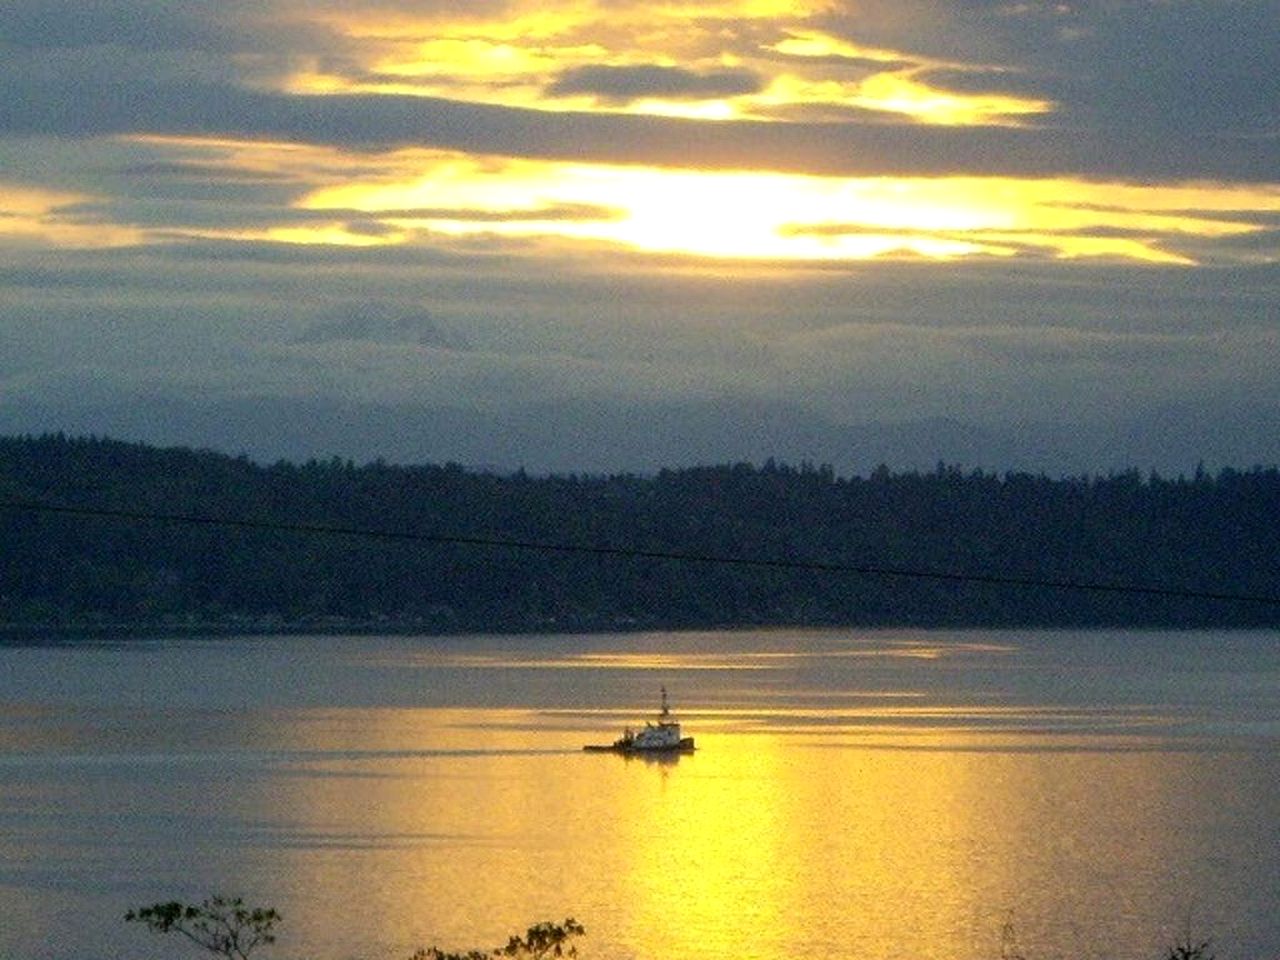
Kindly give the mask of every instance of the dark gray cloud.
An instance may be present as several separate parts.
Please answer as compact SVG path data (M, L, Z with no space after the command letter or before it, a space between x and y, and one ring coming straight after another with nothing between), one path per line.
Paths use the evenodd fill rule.
M241 50L254 42L253 35L234 15L246 9L240 3L195 3L190 0L6 0L4 7L4 41L19 47L39 49L103 46L119 46L151 51L159 49L179 49L229 53Z
M1265 227L1269 226L1280 227L1280 211L1236 209L1176 208L1160 211L1165 216ZM1088 211L1104 214L1123 213L1132 213L1132 208L1111 204L1076 202L1062 202L1048 205L1061 209Z
M53 55L78 50L146 57L153 71L176 65L218 61L225 76L255 76L269 66L292 62L298 57L337 56L351 44L320 23L290 14L285 5L274 0L54 0L5 0L0 42L18 49Z
M1239 135L1276 134L1276 104L1280 102L1280 13L1273 2L1246 0L1224 3L1195 1L1176 4L1166 12L1134 4L1105 5L1090 20L1083 35L1073 43L1059 45L1052 60L1036 65L1061 87L1068 117L1161 129L1174 133L1190 128Z
M62 62L17 58L0 67L0 77L11 93L0 105L0 132L78 137L133 133L207 135L275 139L374 150L427 146L522 157L685 166L770 169L835 175L997 173L1043 176L1074 175L1128 179L1209 178L1250 181L1272 181L1280 167L1280 136L1239 137L1188 131L1176 138L1144 130L1066 129L952 128L903 124L704 122L647 116L549 112L408 96L378 95L300 96L249 90L225 83L160 81L102 62Z
M47 222L83 225L117 225L151 228L178 236L184 231L207 230L235 231L322 224L370 222L368 215L360 211L342 210L312 210L235 198L225 192L211 195L197 193L193 196L184 195L168 199L152 197L147 199L125 198L116 200L81 202L57 207L46 216ZM377 221L375 225L380 232L389 228Z
M175 234L185 229L246 229L315 224L344 223L350 232L385 236L396 229L385 221L399 220L486 223L600 221L618 219L620 210L599 205L566 203L502 209L465 207L414 207L379 210L375 216L364 210L333 208L311 209L295 203L316 184L304 181L299 174L270 173L212 164L177 162L144 162L96 170L102 182L111 184L112 198L63 204L46 213L47 223L122 225L168 229Z
M95 411L138 411L137 397L183 397L194 418L223 427L219 414L242 402L271 413L219 435L233 445L269 426L277 451L300 441L291 398L307 398L319 453L364 435L368 457L389 451L409 409L421 413L428 440L441 410L453 410L452 447L405 448L405 456L499 463L544 454L560 468L677 462L700 449L727 458L779 455L817 459L894 431L849 432L850 423L1034 423L1046 447L1083 435L1105 454L1107 418L1151 419L1177 403L1204 415L1173 417L1183 436L1213 439L1278 408L1280 221L1267 211L1165 211L1263 228L1232 240L1098 226L1059 234L1148 240L1212 264L1215 251L1232 250L1253 269L1139 270L1095 263L1051 264L1033 234L999 233L1023 258L960 264L805 264L802 270L658 257L527 240L415 234L396 246L364 248L191 238L193 233L329 224L372 237L393 229L363 211L296 209L306 191L349 181L386 182L413 169L380 152L422 146L514 157L835 174L1035 174L1145 181L1215 179L1276 183L1280 173L1278 24L1273 1L1086 4L861 0L814 24L857 44L901 52L899 63L856 57L793 59L810 80L850 80L929 61L964 64L915 75L945 89L1048 98L1058 106L1025 129L935 128L832 104L779 107L768 122L722 122L510 108L429 97L285 94L277 80L299 66L358 78L386 38L344 38L302 22L270 0L11 0L0 19L0 170L3 186L92 198L32 216L47 228L131 226L162 242L114 250L78 250L7 237L0 273L0 402L9 413L63 410L55 428L112 429ZM759 90L760 77L744 71L593 67L563 73L555 86L617 104L650 96L696 98ZM441 206L380 212L378 218L470 220L474 223L610 217L605 207L564 205L526 208L479 210ZM226 145L137 141L116 134L171 134L321 145L338 150L246 153ZM501 0L382 0L381 12L501 14ZM779 39L775 25L741 29L730 51L761 68L787 59L758 49ZM946 429L915 430L926 466L949 451ZM637 461L636 420L648 435L687 436ZM1275 449L1276 431L1253 431L1254 451ZM342 0L316 0L299 13L345 10ZM837 234L866 228L820 223L803 229ZM268 174L247 165L276 159L290 172ZM345 438L336 432L334 410L351 413ZM1132 210L1069 203L1107 217ZM176 432L170 442L201 442L200 435ZM1099 454L1081 469L1110 466Z
M1019 330L979 333L968 340L969 347L976 354L997 362L1038 365L1060 370L1066 365L1082 371L1086 366L1097 369L1110 368L1133 375L1143 368L1168 369L1174 365L1190 366L1221 362L1219 341L1214 336L1165 334L1120 334L1102 331L1079 331L1068 328L1055 335Z
M676 67L653 65L614 66L608 65L588 65L565 70L548 88L548 92L555 96L578 95L591 95L602 101L621 104L648 97L687 100L713 99L737 96L759 92L764 86L763 78L749 70L720 70L703 72Z
M1235 236L1215 241L1211 249L1206 249L1201 258L1209 261L1214 255L1223 253L1232 254L1253 254L1256 261L1272 263L1280 262L1280 229L1270 229ZM1193 249L1191 255L1195 256L1198 252Z
M462 332L445 327L418 304L408 302L360 300L337 304L327 308L294 339L295 343L312 344L351 341L363 341L385 344L400 344L455 350L468 350L469 340Z
M856 10L830 13L825 24L836 33L861 42L907 50L941 62L999 66L1003 72L945 69L926 74L931 83L962 92L1002 92L1054 100L1058 109L1052 121L1071 127L1095 125L1119 140L1131 134L1176 139L1192 131L1229 136L1276 136L1275 104L1280 101L1280 20L1274 0L1182 0L1176 3L1135 2L1063 4L1043 2L1009 3L1004 0L976 0L961 4L940 0L864 0Z
M1276 248L1275 231L1253 231L1235 238L1215 237L1208 241L1175 226L1158 227L1154 226L1132 227L1098 224L1068 228L1049 228L1017 229L1013 228L971 229L964 231L887 229L858 223L828 222L786 225L781 231L789 235L827 237L884 236L887 232L896 237L952 241L963 244L980 244L1001 252L999 256L1015 255L1040 259L1060 256L1064 245L1057 241L1068 239L1108 241L1115 240L1140 244L1153 254L1163 254L1186 262L1207 263L1219 258L1227 251L1266 251ZM1130 259L1133 251L1115 252L1102 249L1093 255L1097 259ZM1231 220L1206 213L1205 220L1219 222Z
M753 115L765 120L786 122L794 125L817 124L847 124L894 125L897 121L886 116L884 111L850 105L836 102L814 101L757 105L753 106Z
M173 180L185 183L232 182L236 183L271 184L291 181L295 178L285 172L243 169L224 164L202 163L187 161L150 161L129 164L112 171L124 177L141 179L150 184L158 181Z
M294 317L278 334L293 340L302 330L352 314L355 303L379 304L365 319L389 330L402 318L429 318L446 329L467 329L472 343L495 345L524 336L549 342L562 335L585 345L582 352L624 361L636 352L670 348L672 363L686 355L692 370L750 340L782 345L837 335L840 331L892 329L913 340L941 334L968 337L984 330L1022 330L1028 338L1055 336L1064 329L1116 335L1241 337L1280 330L1274 307L1280 282L1279 268L1133 271L1122 267L1063 270L1059 265L971 265L939 271L933 265L876 264L847 266L807 276L801 285L790 275L763 276L746 267L735 273L683 273L652 266L648 271L575 270L572 260L532 262L419 248L343 251L322 247L207 242L132 250L11 255L0 275L12 302L27 301L32 311L50 310L60 300L69 319L95 298L146 314L148 302L171 304L175 312L194 304L210 316L225 309L228 322L249 339L271 339L271 316ZM259 314L239 314L242 302L262 304ZM797 384L804 390L808 372L796 369Z
M378 216L388 219L443 220L478 223L552 222L616 220L623 215L620 209L588 204L571 204L567 203L528 208L496 209L419 207L400 210L379 210Z
M358 65L358 42L288 16L280 5L196 0L110 0L86 5L60 0L11 0L0 45L0 134L82 137L148 133L271 138L371 150L432 146L527 157L789 170L828 174L936 174L973 172L1149 180L1201 178L1274 182L1280 167L1280 134L1274 108L1280 100L1280 19L1271 0L1187 0L1178 4L1010 4L989 0L959 5L941 0L867 0L855 10L838 8L817 23L851 42L969 66L934 70L923 77L940 87L965 92L999 92L1050 99L1057 107L1030 129L948 129L893 122L829 105L779 107L769 123L702 123L663 118L524 110L408 96L294 96L270 91L271 79L302 63ZM693 99L756 92L763 78L745 69L701 71L681 67L592 65L565 71L551 86L552 92L586 94L622 104L644 95ZM856 57L816 60L836 71L886 69L895 65ZM427 4L412 9L458 12L449 4Z
M803 63L809 71L818 66L821 77L835 79L857 79L884 72L899 72L923 67L921 60L904 57L895 59L886 55L876 58L848 54L802 55L787 54L771 49L760 50L761 60L792 64Z
M1280 329L1275 312L1280 268L1155 270L1009 263L848 265L804 274L762 274L750 269L685 272L655 264L623 271L565 260L494 257L414 247L357 251L272 244L198 243L110 251L34 251L9 255L0 273L6 304L0 329L0 401L14 425L119 432L123 423L105 412L154 410L154 397L183 397L193 416L226 426L226 433L168 433L168 442L253 443L263 457L291 454L303 440L346 454L506 464L520 424L535 425L536 442L524 463L571 469L670 464L698 454L693 441L661 445L642 457L646 442L591 411L628 411L651 434L722 439L707 447L721 457L784 455L839 462L858 451L815 426L945 418L991 431L1004 421L1035 422L1048 450L1070 435L1101 448L1075 462L1078 469L1106 469L1107 418L1137 421L1176 401L1195 411L1202 430L1176 449L1212 459L1213 410L1231 408L1239 421L1277 399ZM380 425L406 424L417 412L452 409L461 423L492 429L439 433L443 446L398 447ZM289 397L330 412L355 397L401 417L356 411L342 421L317 415L304 438ZM272 414L268 432L210 414L249 395ZM942 433L901 430L919 438L927 464L955 450ZM1017 449L986 447L990 466L1020 465ZM1276 448L1273 432L1267 446L1230 448L1254 459ZM571 451L554 436L582 438ZM57 410L55 421L31 420Z

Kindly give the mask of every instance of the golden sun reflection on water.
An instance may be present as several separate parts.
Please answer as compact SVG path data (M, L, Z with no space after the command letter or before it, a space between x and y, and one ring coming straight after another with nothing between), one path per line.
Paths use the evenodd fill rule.
M972 960L997 955L999 928L1012 910L1027 942L1062 940L1064 923L1097 922L1081 939L1082 948L1160 935L1159 920L1194 883L1190 872L1208 839L1178 831L1180 821L1205 816L1206 798L1176 788L1214 775L1212 756L1165 751L1137 736L1119 735L1101 750L1097 739L956 724L966 711L885 707L849 724L847 715L808 710L782 716L694 712L685 728L699 737L699 752L663 763L580 752L582 743L611 736L620 711L388 710L317 712L280 741L301 752L291 772L245 803L270 825L260 842L277 841L269 884L287 895L291 925L318 932L331 953L401 956L428 942L452 948L493 945L536 920L573 915L588 927L583 956L653 958L903 957ZM348 938L352 905L359 905L361 941Z
M562 670L711 670L736 671L779 670L800 664L815 665L827 662L875 660L920 660L935 661L984 655L1002 656L1016 653L1017 647L1011 644L979 641L936 643L907 638L869 641L854 637L845 644L817 650L756 649L724 651L644 649L573 652L557 656L538 650L469 653L446 648L397 652L395 657L376 660L382 666L492 669L503 670L512 668Z
M989 960L1000 955L1000 928L1013 917L1022 954L1038 958L1155 957L1182 932L1189 911L1224 956L1269 957L1280 933L1274 914L1275 842L1280 806L1272 636L1068 635L881 633L753 633L541 638L548 657L575 663L574 652L742 655L770 670L685 673L680 657L646 676L604 657L597 669L525 670L529 638L283 639L14 650L0 720L0 902L8 936L33 945L73 943L66 956L116 955L161 960L168 946L117 923L129 904L226 890L283 911L282 955L405 960L419 947L489 948L536 921L574 916L588 927L581 955L622 960L857 957L869 960ZM697 752L660 762L582 751L652 714L653 703L628 706L664 681ZM448 659L449 652L490 653L503 670ZM207 678L226 677L229 687L210 698ZM925 660L888 654L935 648Z

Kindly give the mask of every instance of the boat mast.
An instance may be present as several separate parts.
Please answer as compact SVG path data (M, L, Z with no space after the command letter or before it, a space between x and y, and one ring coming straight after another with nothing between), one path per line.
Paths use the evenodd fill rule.
M661 719L665 721L665 720L669 719L670 715L667 692L665 685L661 685Z

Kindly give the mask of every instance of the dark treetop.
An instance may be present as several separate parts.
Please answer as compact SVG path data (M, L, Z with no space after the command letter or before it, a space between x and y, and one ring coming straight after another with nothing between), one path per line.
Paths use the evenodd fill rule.
M1137 473L1070 479L963 471L942 465L934 472L837 477L829 467L738 464L663 471L653 476L527 476L468 471L457 465L407 467L336 460L265 466L220 454L60 436L0 438L0 622L11 625L139 626L253 629L570 630L753 624L1250 626L1280 624L1280 476L1273 467L1166 479Z

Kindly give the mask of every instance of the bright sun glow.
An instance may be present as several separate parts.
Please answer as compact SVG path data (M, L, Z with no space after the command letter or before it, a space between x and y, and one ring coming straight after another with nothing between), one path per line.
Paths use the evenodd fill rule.
M940 90L922 79L926 68L970 69L965 65L852 43L806 26L830 4L797 0L727 1L723 3L628 5L554 2L538 5L512 3L503 18L430 15L416 21L406 15L380 21L335 15L327 21L368 50L361 70L349 64L301 68L285 82L292 94L373 93L428 96L535 109L617 112L705 120L774 119L779 111L849 108L909 117L919 122L944 125L1017 124L1025 116L1050 112L1054 104L1036 98ZM759 87L724 96L711 89L677 95L638 88L629 95L559 91L556 80L576 68L665 68L693 78L733 66L756 79Z
M943 125L971 125L1006 123L1016 117L1048 113L1053 105L1047 101L988 94L956 94L935 89L916 79L916 71L878 73L858 87L851 100L852 104L868 109L905 114L927 123Z
M1163 245L1168 238L1223 237L1259 229L1229 216L1231 211L1280 206L1280 198L1244 188L1185 188L1173 190L1143 186L974 178L906 179L877 178L853 179L763 173L686 171L513 160L487 162L460 154L432 154L419 156L421 176L392 182L340 185L314 192L302 202L306 209L355 212L381 220L405 236L416 230L458 236L544 237L603 242L645 252L775 260L853 260L890 254L940 258L1013 255L1030 252L1062 258L1104 257L1162 263L1191 263L1191 258Z

